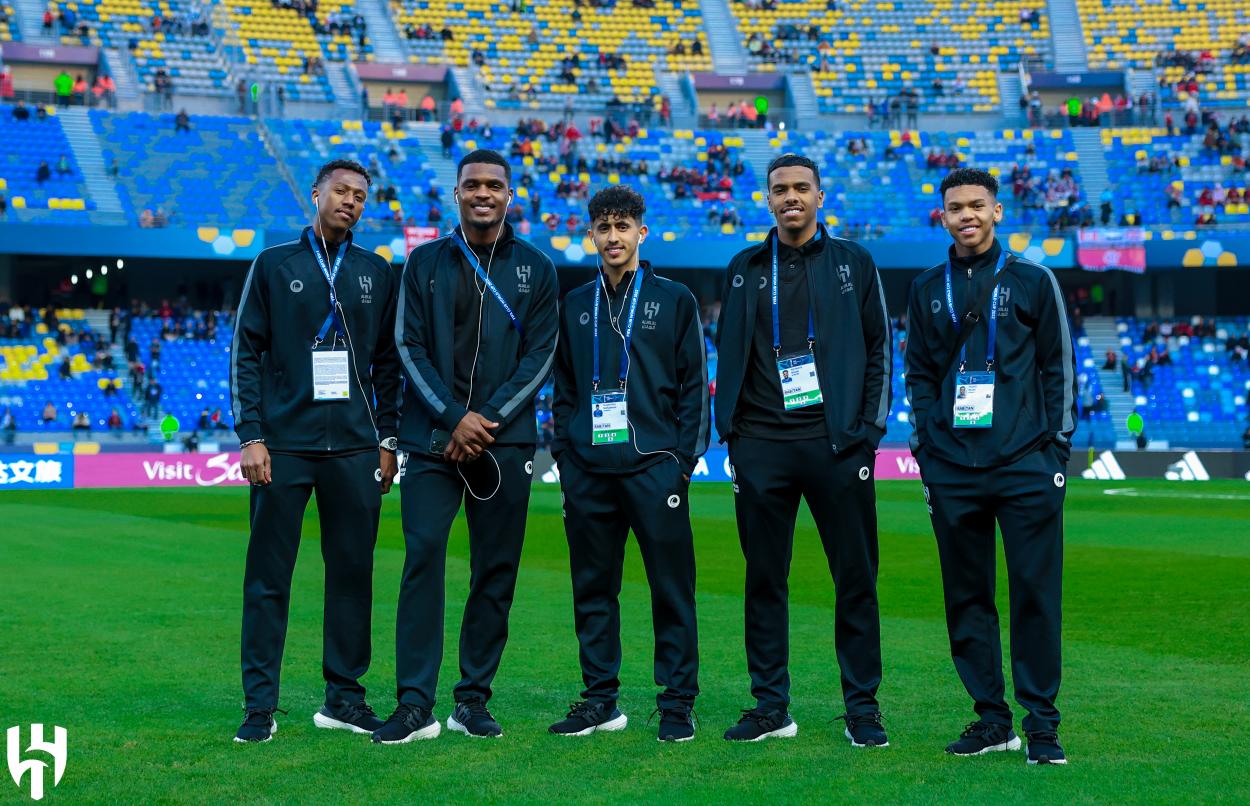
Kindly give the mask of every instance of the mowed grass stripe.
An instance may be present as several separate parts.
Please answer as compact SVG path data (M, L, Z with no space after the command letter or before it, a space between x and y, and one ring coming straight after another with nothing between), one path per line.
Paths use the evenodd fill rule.
M791 584L793 709L802 731L795 742L757 747L727 746L717 737L749 699L742 645L742 570L728 489L699 487L694 498L700 581L702 732L694 744L662 747L644 724L652 706L649 600L637 550L630 543L622 605L625 653L622 703L633 723L625 734L575 742L542 733L580 689L564 541L555 491L536 490L509 645L492 705L508 733L500 742L475 742L456 736L404 748L374 748L354 737L316 731L309 722L320 695L321 562L310 517L295 582L282 703L291 709L274 744L238 749L227 741L237 723L239 610L246 518L246 491L154 491L5 495L0 504L7 581L0 596L0 687L8 724L47 721L71 727L71 769L53 795L86 801L410 802L414 800L621 802L764 800L776 801L915 800L1235 800L1246 793L1239 748L1247 746L1244 655L1246 565L1176 550L1171 535L1156 535L1142 498L1137 513L1106 519L1099 488L1075 483L1070 494L1065 627L1064 738L1074 763L1064 771L1026 770L1020 753L973 761L944 758L940 751L972 714L948 659L934 547L916 485L882 483L881 487L883 628L886 671L881 697L894 746L884 752L854 752L841 740L840 699L833 650L832 583L810 519L801 514ZM392 691L394 610L402 553L396 502L388 501L375 579L375 664L365 681L379 710L389 709ZM456 675L455 647L468 571L463 521L454 528L449 558L447 638L438 716L445 717ZM1225 520L1205 501L1209 547L1243 543L1245 523L1230 506ZM1086 544L1087 531L1133 530L1134 550ZM1005 614L1005 581L998 595Z

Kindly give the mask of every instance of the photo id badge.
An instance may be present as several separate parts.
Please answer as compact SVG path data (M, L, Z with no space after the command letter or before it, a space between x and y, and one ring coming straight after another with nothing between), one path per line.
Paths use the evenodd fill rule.
M347 350L313 350L312 357L313 401L339 401L348 400L350 395L350 370Z
M956 382L953 416L953 427L958 428L988 428L992 427L994 388L994 372L966 373L961 372L956 374Z
M823 401L813 352L809 351L780 357L777 361L784 407L787 411L820 403Z
M592 414L592 446L627 443L629 440L626 397L625 392L591 394Z

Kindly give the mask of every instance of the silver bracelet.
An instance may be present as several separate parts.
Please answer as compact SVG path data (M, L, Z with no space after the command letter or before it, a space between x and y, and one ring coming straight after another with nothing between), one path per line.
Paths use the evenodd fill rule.
M257 444L264 444L265 441L262 437L261 439L256 439L245 442L240 444L240 450L244 449L250 446Z

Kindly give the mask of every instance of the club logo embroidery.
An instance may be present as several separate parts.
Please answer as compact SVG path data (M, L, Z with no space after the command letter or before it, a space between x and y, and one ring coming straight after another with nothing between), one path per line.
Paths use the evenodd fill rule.
M941 301L937 299L933 299L930 304L931 310L933 314L939 314L942 308L942 304Z
M659 302L649 301L643 305L644 320L641 324L641 327L646 330L655 330L657 326L656 318L658 315L661 307Z
M296 294L300 293L303 289L303 282L297 279L291 282L289 288L291 292Z
M769 279L765 276L761 276L759 283L759 289L764 290L768 285Z
M579 324L583 326L589 324L590 320L590 314L587 312L583 312L579 318Z
M1001 319L1005 319L1009 317L1010 309L1010 301L1011 289L1004 284L999 287L999 294L998 307L995 313L996 318Z
M861 481L867 480L870 475L870 470L866 465L860 468L858 475Z
M528 265L518 265L516 268L516 274L518 282L517 289L518 293L530 293L531 289L530 281L532 272L532 266Z
M680 505L681 501L680 497L674 494L669 496L667 500L667 504L669 508L675 509Z
M1054 477L1054 483L1057 488L1062 488L1065 484L1065 476L1061 473L1056 473Z
M735 288L740 288L744 283L744 279L742 275L735 275L732 281L732 286Z
M841 283L841 293L845 295L854 291L854 285L851 279L851 266L844 264L838 265L837 273Z
M533 471L533 461L532 460L525 462L525 473L528 475L532 475Z
M360 299L361 304L368 304L372 302L371 292L372 286L372 278L367 275L361 275L358 280L362 293Z

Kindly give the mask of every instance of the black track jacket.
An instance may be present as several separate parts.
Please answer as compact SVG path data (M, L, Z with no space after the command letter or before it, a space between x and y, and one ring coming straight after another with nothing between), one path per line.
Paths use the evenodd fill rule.
M489 290L483 298L481 343L474 373L474 411L501 425L492 435L499 444L532 445L538 439L532 401L551 372L558 330L558 281L553 263L545 254L526 241L500 238L511 242L496 253L490 277L520 320L524 335L515 330L506 312ZM401 449L428 453L433 430L453 431L469 409L452 395L455 361L474 362L474 355L455 355L454 308L463 255L450 234L412 250L404 267L393 337L403 364L406 382L399 439Z
M270 452L334 454L376 449L380 439L396 436L400 386L400 366L392 337L399 284L398 275L382 257L352 244L345 255L334 286L351 340L350 367L355 375L348 402L314 402L312 388L311 347L330 309L328 285L308 241L309 226L298 240L268 248L259 253L247 274L237 312L230 359L231 388L235 430L241 442L263 438ZM327 266L331 266L338 251L332 247Z
M957 340L945 295L945 262L925 271L913 281L909 296L907 345L904 358L906 386L912 410L912 450L919 460L931 455L964 467L999 467L1016 461L1031 452L1052 445L1066 464L1075 427L1075 375L1073 349L1062 292L1054 274L1047 268L1009 253L1005 263L999 293L993 420L991 429L953 429L954 374L958 371L958 359L944 377L939 377ZM952 298L959 317L982 296L994 277L997 250L992 259L977 263L970 277L956 266L952 273ZM988 330L989 302L966 346L969 371L984 371Z
M828 436L833 453L840 454L865 443L874 450L884 435L891 400L892 340L884 293L873 258L865 248L853 242L830 236L821 224L821 237L828 240L819 257L808 263L808 284L816 335L814 352L823 401ZM771 280L772 243L778 232L775 227L761 244L747 248L734 257L727 272L718 329L718 363L715 408L716 425L722 442L733 435L734 412L750 359L750 341L754 333L759 290Z
M691 475L698 459L707 450L710 427L706 351L698 302L683 284L656 275L647 261L641 261L633 282L641 283L629 353L627 407L633 443L592 446L591 403L593 368L593 310L595 294L599 294L600 392L618 391L622 338L611 327L608 310L620 311L619 326L624 333L629 313L625 295L605 299L599 277L571 291L563 302L556 362L553 409L555 435L551 453L559 461L566 456L581 469L602 473L631 473L670 458L660 450L674 453L686 475Z

